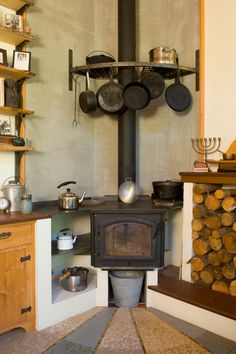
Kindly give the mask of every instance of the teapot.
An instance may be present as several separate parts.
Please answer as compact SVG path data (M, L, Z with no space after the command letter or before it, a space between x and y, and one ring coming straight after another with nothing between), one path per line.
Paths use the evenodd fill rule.
M78 207L82 202L86 193L84 192L80 199L76 193L72 192L70 188L68 188L67 187L66 192L62 193L58 198L59 208L62 210L76 210ZM57 187L58 189L64 186L71 184L76 184L76 182L74 181L68 181L62 183L58 186Z
M119 186L118 194L120 199L123 203L130 204L134 203L136 200L137 188L135 183L133 182L131 177L126 177L124 182Z
M79 235L74 236L73 233L74 232L70 229L67 228L60 230L57 235L57 246L58 250L68 250L72 249L75 242L78 236Z

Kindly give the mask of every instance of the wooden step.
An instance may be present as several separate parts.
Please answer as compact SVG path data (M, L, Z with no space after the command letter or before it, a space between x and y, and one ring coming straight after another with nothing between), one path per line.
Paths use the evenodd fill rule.
M206 288L201 287L193 284L186 281L176 279L162 272L159 276L159 285L155 286L148 286L148 288L152 290L163 294L204 309L226 317L231 319L236 320L236 297L228 295Z

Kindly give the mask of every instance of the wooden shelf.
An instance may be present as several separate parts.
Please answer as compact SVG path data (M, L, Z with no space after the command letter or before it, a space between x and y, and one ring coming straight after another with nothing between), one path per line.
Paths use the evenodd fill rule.
M15 31L11 29L6 28L2 26L0 26L0 41L3 42L16 46L25 41L29 42L33 40L34 38L33 36L27 33L23 32Z
M0 143L0 151L16 152L20 152L35 151L35 148L31 146L15 146L3 143Z
M0 5L16 11L23 7L25 5L33 5L33 1L29 0L0 0Z
M231 184L236 184L236 172L186 172L180 172L179 174L181 177L181 182L200 183L204 183Z
M90 236L89 232L88 234L83 234L78 236L75 242L73 249L69 250L58 250L57 247L57 241L52 241L52 255L62 255L66 254L79 255L90 255L91 253Z
M12 68L4 65L2 64L0 64L0 77L5 78L11 78L16 81L21 79L24 78L30 78L35 76L35 74L31 72L21 70Z
M159 285L148 286L148 288L154 291L190 304L198 307L232 319L236 321L236 297L228 295L206 288L201 287L186 281L176 279L172 276L168 276L168 272L164 272L164 274L162 270L159 270L158 277Z
M18 108L11 107L5 106L0 106L0 115L12 115L16 116L17 114L21 114L26 116L33 115L35 111L29 110Z

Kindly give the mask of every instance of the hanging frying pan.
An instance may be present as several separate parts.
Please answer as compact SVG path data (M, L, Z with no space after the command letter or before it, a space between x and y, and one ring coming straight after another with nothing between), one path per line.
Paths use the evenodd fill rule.
M97 106L97 101L96 94L90 89L89 72L87 69L86 74L86 91L81 92L79 96L79 102L81 109L84 113L88 113L96 110Z
M135 82L131 82L124 87L123 92L123 98L125 106L133 110L139 110L144 108L149 104L151 97L151 95L149 89L142 83L138 81L133 81Z
M157 98L161 95L164 90L165 86L165 83L163 78L159 73L150 71L144 74L141 79L141 83L145 85L145 86L150 92L150 98L153 99Z
M180 82L180 70L177 70L177 76L175 80L175 83L170 85L166 90L165 95L166 101L169 106L169 107L178 112L182 112L186 110L190 107L192 101L192 97L190 92L188 88Z
M99 109L105 114L106 114L114 115L122 113L126 108L124 104L123 98L122 95L123 91L123 87L119 84L113 81L113 68L111 68L110 71L110 81L99 88L96 95L97 97L97 101Z

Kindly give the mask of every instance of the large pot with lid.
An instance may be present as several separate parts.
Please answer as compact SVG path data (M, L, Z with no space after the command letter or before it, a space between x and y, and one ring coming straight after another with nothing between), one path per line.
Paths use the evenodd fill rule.
M81 291L87 288L87 275L89 271L87 268L79 267L76 266L72 268L67 268L63 269L62 274L59 278L59 286L62 286L64 290L75 292Z
M158 199L171 200L180 200L182 199L183 189L183 184L182 182L167 180L165 181L156 181L152 182L154 194L154 197Z
M67 188L66 191L59 196L58 199L59 208L63 210L76 210L78 207L80 203L82 203L83 200L86 193L84 192L80 199L77 194L73 192L72 192L70 188ZM76 184L76 182L74 181L69 181L61 183L57 188L59 188L58 189L64 186L71 184Z
M8 179L13 178L15 177L10 177L6 179L3 184L2 189L4 197L10 201L9 213L10 212L19 212L21 209L21 198L24 191L24 187L21 184L21 183L15 180L11 180L6 183Z

